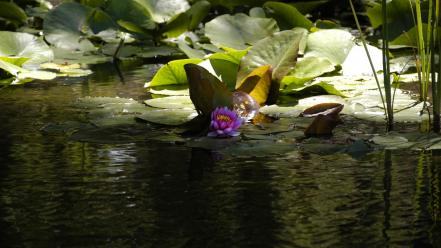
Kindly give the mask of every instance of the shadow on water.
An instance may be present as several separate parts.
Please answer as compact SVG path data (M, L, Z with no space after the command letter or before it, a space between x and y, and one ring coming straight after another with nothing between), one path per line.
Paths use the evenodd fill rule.
M440 208L441 152L394 150L378 151L356 159L346 154L321 155L298 151L296 147L284 156L250 157L228 157L214 151L152 140L148 134L133 132L141 138L111 142L72 141L68 135L75 130L65 129L49 133L40 130L49 123L84 122L86 117L71 106L73 101L83 96L111 96L130 97L141 101L146 95L142 87L158 66L150 65L121 68L120 74L110 65L101 65L93 68L95 72L90 78L62 79L51 82L30 84L0 91L1 114L0 125L0 247L440 247Z

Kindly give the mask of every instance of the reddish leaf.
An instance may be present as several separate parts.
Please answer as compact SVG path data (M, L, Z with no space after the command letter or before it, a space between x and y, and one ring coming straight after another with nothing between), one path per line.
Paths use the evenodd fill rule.
M320 115L335 115L339 113L340 113L344 106L344 105L337 103L322 103L313 106L304 110L300 115L300 116L307 117L312 117Z
M341 119L340 119L338 114L326 115L319 114L304 132L305 136L309 137L312 136L319 136L332 135L332 131L337 125L342 123Z

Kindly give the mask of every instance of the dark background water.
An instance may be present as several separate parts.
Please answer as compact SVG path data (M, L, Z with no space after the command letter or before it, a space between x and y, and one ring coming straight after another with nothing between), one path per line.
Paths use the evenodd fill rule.
M441 247L440 219L441 156L435 152L411 151L378 151L356 159L346 154L320 155L300 151L295 147L284 156L250 157L220 157L216 152L148 139L121 139L116 142L79 141L69 138L69 131L44 133L43 128L49 124L82 121L85 116L71 105L77 98L87 96L111 96L130 97L140 100L146 97L143 85L158 67L154 65L139 66L119 74L111 64L93 67L95 73L88 78L60 79L50 82L38 82L0 90L0 247Z

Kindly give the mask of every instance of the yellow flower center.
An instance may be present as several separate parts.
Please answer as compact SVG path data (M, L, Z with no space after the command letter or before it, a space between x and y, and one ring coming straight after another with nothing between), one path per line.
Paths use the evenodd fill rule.
M224 115L220 114L216 116L216 119L217 121L230 122L232 121L230 117L226 115Z

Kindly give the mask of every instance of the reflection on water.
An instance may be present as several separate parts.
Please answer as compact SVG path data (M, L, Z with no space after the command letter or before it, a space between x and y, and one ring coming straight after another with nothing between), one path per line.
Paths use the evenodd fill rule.
M100 68L92 78L61 80L45 84L37 83L0 91L1 114L0 125L0 247L418 247L441 247L440 232L440 178L441 154L437 152L386 151L373 153L359 159L343 154L324 156L300 152L295 150L284 157L248 158L221 157L217 152L143 139L106 144L73 141L62 132L49 134L40 130L48 123L85 120L83 116L70 106L73 101L81 96L120 96L141 99L145 96L142 86L156 66L147 66L119 74L107 65Z

